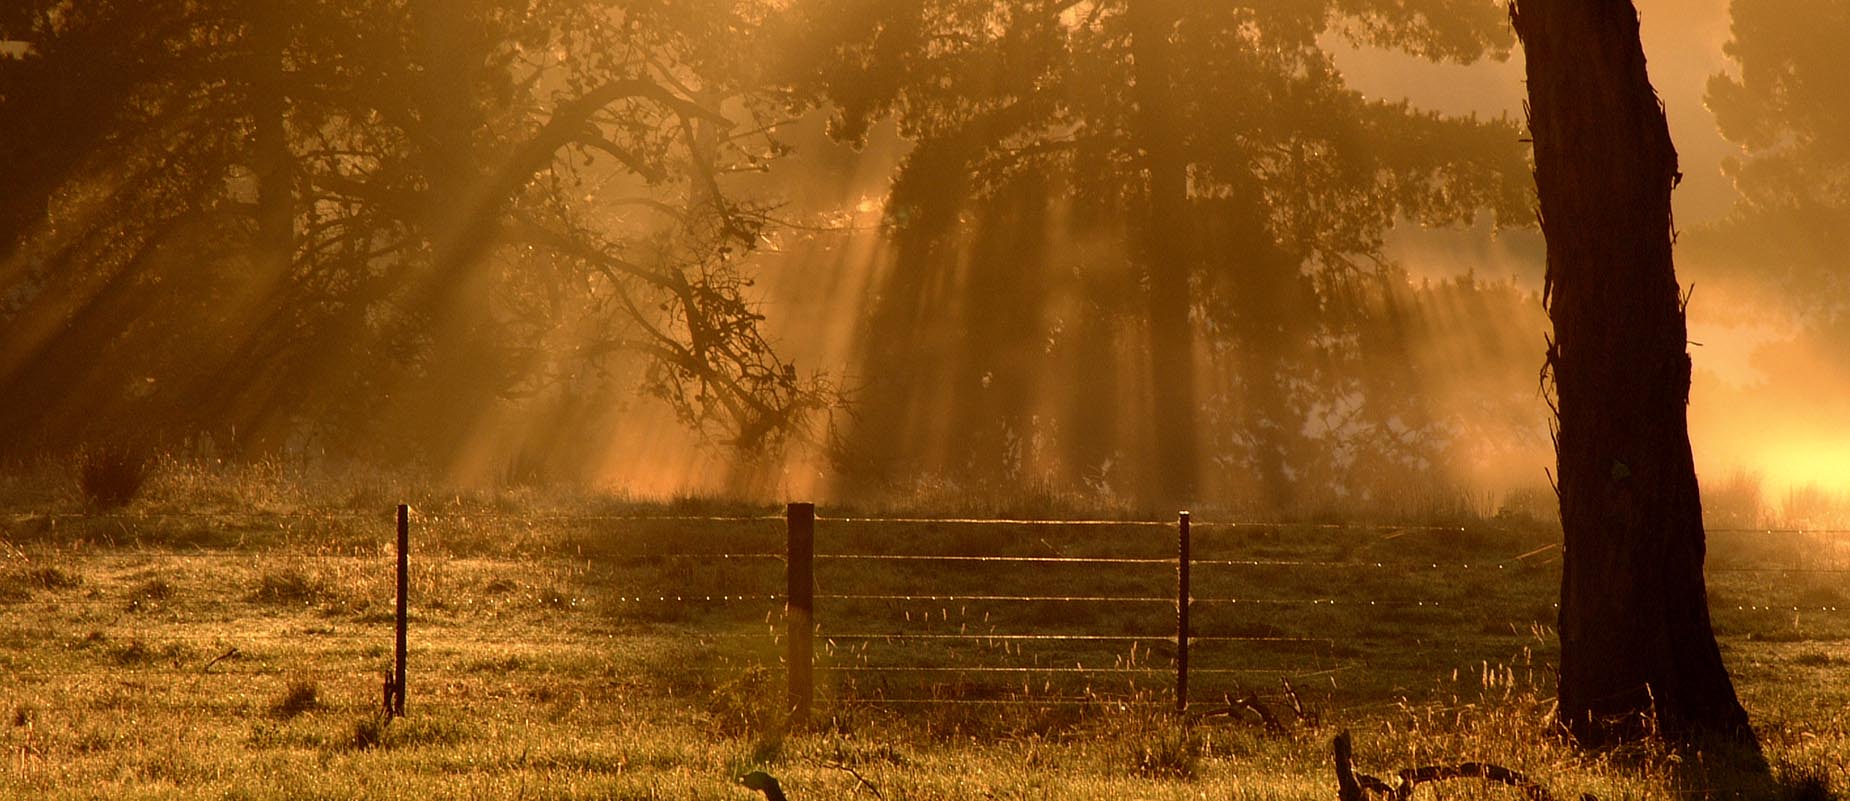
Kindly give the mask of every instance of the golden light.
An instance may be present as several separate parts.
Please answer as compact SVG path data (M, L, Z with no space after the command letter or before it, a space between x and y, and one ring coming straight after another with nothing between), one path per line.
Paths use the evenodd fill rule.
M1770 501L1777 503L1792 492L1813 488L1832 495L1850 496L1850 437L1841 433L1835 436L1825 436L1800 440L1789 440L1767 443L1757 456L1753 469L1765 478Z

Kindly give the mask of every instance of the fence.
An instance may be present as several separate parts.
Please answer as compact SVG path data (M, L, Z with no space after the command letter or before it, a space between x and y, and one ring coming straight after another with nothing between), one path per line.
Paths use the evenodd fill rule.
M1167 690L1176 711L1188 709L1191 676L1307 673L1323 673L1342 668L1325 664L1307 671L1192 666L1191 646L1196 643L1294 644L1329 645L1332 639L1272 632L1254 634L1197 632L1192 613L1196 606L1220 605L1266 608L1293 605L1330 609L1345 599L1236 596L1195 597L1194 568L1262 568L1276 570L1325 570L1358 568L1349 561L1246 558L1201 559L1195 555L1195 528L1187 511L1179 513L1176 523L1089 521L878 519L845 518L834 522L845 525L910 523L939 526L1023 526L1045 528L1099 528L1173 532L1173 557L1111 555L1083 556L975 555L964 553L814 553L814 508L807 504L791 504L787 517L789 536L787 566L789 609L786 620L790 708L799 718L809 710L814 692L813 638L820 636L828 641L1032 643L1129 643L1131 647L1167 638L1172 649L1170 666L1138 666L1132 662L1113 667L1032 665L932 666L906 665L833 665L827 669L850 676L861 673L1048 675L1172 675ZM1021 632L937 633L832 633L814 611L814 600L846 602L1044 604L1066 607L1110 605L1173 610L1168 633L1126 634ZM861 565L926 563L959 567L992 566L1039 569L1080 567L1092 571L1160 567L1173 571L1174 593L1054 594L988 592L907 592L813 593L817 561ZM1437 610L1439 600L1361 600L1373 606L1398 605ZM939 702L944 699L882 698L883 703ZM1449 527L1409 527L1448 532Z
M822 526L909 524L942 527L1014 526L1019 527L1173 531L1174 557L1110 555L1072 556L824 551L816 550L818 520L813 504L791 504L786 511L784 628L788 707L798 719L808 714L815 698L817 669L836 675L838 685L866 674L932 674L958 676L1151 675L1172 671L1168 692L1177 711L1188 709L1192 677L1260 674L1326 674L1356 666L1325 663L1298 669L1207 667L1191 664L1191 646L1198 643L1337 645L1336 639L1286 631L1255 634L1197 631L1193 611L1203 607L1279 608L1296 606L1356 615L1380 614L1390 609L1451 612L1495 602L1489 598L1380 596L1332 591L1311 596L1197 595L1195 569L1261 568L1275 571L1390 572L1432 571L1453 582L1458 574L1490 576L1493 584L1507 584L1509 575L1524 570L1532 582L1539 575L1552 592L1554 575L1533 573L1534 564L1557 560L1555 545L1545 545L1493 561L1356 561L1352 559L1200 558L1195 551L1195 526L1185 511L1174 524L1146 522L881 518L822 519ZM886 603L1101 605L1141 607L1152 612L1167 606L1175 612L1167 634L1023 631L945 632L844 631L834 627L835 619L817 611L817 602ZM1088 571L1158 567L1174 570L1174 595L1160 596L1153 593L1056 594L994 590L817 591L818 577L832 578L841 567L864 570L869 566L921 564L965 568L1003 566L1020 569L1085 567ZM817 641L933 645L964 642L1008 645L1022 643L1150 643L1166 636L1173 649L1169 666L1046 665L820 664ZM1712 573L1838 574L1843 568L1746 566L1716 566ZM1381 526L1386 541L1414 532L1461 532L1458 528L1439 526ZM895 698L881 695L880 703L1002 702L983 698ZM1272 524L1224 524L1209 528L1223 532L1271 528ZM1818 612L1838 612L1836 605L1817 605ZM1323 526L1330 530L1353 531L1353 526ZM1742 612L1772 607L1740 605ZM1044 696L1030 703L1050 703Z
M1203 523L1182 512L1175 522L818 517L812 504L790 504L783 516L653 518L743 526L782 522L783 549L739 552L724 539L722 550L637 552L626 558L734 565L783 563L781 592L732 587L712 594L691 585L644 594L639 586L615 589L617 603L682 607L730 605L781 613L787 709L798 718L808 715L817 697L818 671L836 688L853 687L853 700L883 703L1009 703L1011 699L961 691L924 697L892 693L892 678L907 676L998 679L1151 679L1178 711L1208 695L1215 679L1336 674L1388 657L1369 649L1397 631L1368 629L1374 620L1418 618L1440 631L1456 630L1486 604L1510 607L1481 619L1547 618L1547 608L1516 608L1553 582L1548 564L1559 557L1550 543L1487 559L1503 542L1475 549L1467 562L1446 541L1422 548L1398 547L1413 533L1466 536L1461 528L1437 526L1290 525L1291 537L1317 541L1310 547L1267 545L1280 523ZM382 705L393 714L405 712L408 637L410 509L400 505L397 517L393 671L383 682ZM994 610L1033 607L1033 614L994 613L1019 629L951 630L948 611L941 611L936 630L894 630L876 615L851 613L861 606L909 616L928 605L968 604ZM1086 659L975 664L932 661L944 647L973 643L1019 658L1025 646L1073 645ZM1832 564L1778 563L1751 553L1711 565L1712 576L1833 576L1850 571ZM1272 658L1267 667L1230 667L1232 657L1200 660L1196 646L1233 646ZM1742 613L1800 611L1802 606L1743 598L1732 606ZM569 515L528 520L542 525L595 524L636 518ZM1081 695L1032 694L1031 703L1085 703L1100 696L1088 687ZM1849 611L1824 594L1802 605L1807 614ZM880 533L905 527L931 535L884 540ZM1831 534L1816 530L1754 530L1753 534ZM998 545L989 534L1005 528L1016 537ZM901 660L870 660L879 645ZM1495 596L1518 580L1531 591ZM1003 579L1027 580L1035 586L1012 591ZM1099 664L1126 646L1131 658ZM1250 610L1248 619L1230 618L1227 610ZM1747 535L1748 531L1715 529L1713 535ZM1163 643L1154 663L1147 646ZM1061 581L1062 570L1085 578Z

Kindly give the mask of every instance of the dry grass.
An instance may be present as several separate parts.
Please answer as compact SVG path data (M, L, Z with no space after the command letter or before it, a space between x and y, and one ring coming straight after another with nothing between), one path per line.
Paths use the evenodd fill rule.
M1716 572L1716 617L1728 661L1765 742L1772 772L1759 774L1724 749L1677 752L1655 743L1588 755L1549 734L1552 591L1558 575L1547 554L1513 560L1551 541L1549 531L1486 525L1459 532L1316 528L1200 529L1196 557L1341 562L1336 572L1258 567L1198 571L1196 595L1441 601L1438 606L1198 608L1197 632L1327 637L1324 644L1198 644L1195 665L1290 669L1315 721L1290 714L1274 677L1198 678L1196 710L1213 711L1221 694L1256 689L1290 729L1269 734L1250 713L1211 716L1183 725L1167 712L1166 678L907 682L825 671L814 725L784 731L779 608L774 601L670 603L642 598L777 593L783 580L777 559L683 559L671 553L777 553L783 544L777 522L634 521L597 502L513 495L415 495L412 654L406 719L380 719L380 675L391 663L391 504L398 491L295 482L285 471L226 483L165 467L124 512L81 516L54 495L17 495L0 537L0 798L359 798L752 799L732 778L760 766L777 775L795 801L884 797L888 799L1312 799L1334 794L1327 742L1340 729L1356 732L1358 768L1381 775L1418 764L1486 759L1526 772L1565 798L1676 800L1698 797L1825 799L1850 790L1850 614L1824 611L1844 595L1823 575ZM819 611L825 632L951 633L990 625L1001 631L1154 632L1141 643L818 643L823 665L1035 663L1164 668L1170 654L1160 636L1172 609L831 601ZM820 551L1166 556L1174 545L1162 529L824 524ZM918 565L821 564L823 592L871 591L1156 594L1172 593L1173 570L959 565L927 576ZM1715 538L1713 563L1768 568L1819 559L1839 543ZM1007 705L885 705L876 698L935 695ZM1443 798L1512 798L1510 791L1454 781ZM1480 567L1410 569L1447 560ZM1046 703L1090 692L1093 702Z

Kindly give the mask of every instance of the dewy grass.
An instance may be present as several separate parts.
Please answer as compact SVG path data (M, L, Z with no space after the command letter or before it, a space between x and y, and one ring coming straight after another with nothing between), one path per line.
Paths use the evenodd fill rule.
M1185 724L1169 713L1174 602L1098 604L948 601L932 594L1174 597L1173 532L1167 528L821 522L817 552L1150 558L1151 564L818 562L818 700L808 726L785 727L782 529L776 521L647 520L522 496L426 497L414 515L407 717L380 719L382 674L392 666L392 490L347 509L353 490L306 489L261 476L212 496L209 479L163 471L123 513L50 518L39 508L17 508L0 535L0 799L594 798L751 799L736 777L766 769L793 799L1075 799L1316 799L1334 794L1328 741L1340 729L1355 733L1357 768L1383 777L1416 765L1482 759L1525 772L1562 798L1683 800L1705 792L1812 801L1850 789L1850 727L1840 671L1850 660L1850 610L1833 613L1834 584L1763 572L1831 551L1818 543L1717 536L1710 555L1723 648L1775 768L1760 776L1712 753L1677 752L1654 743L1599 754L1576 751L1550 730L1553 597L1559 577L1546 528L1471 524L1464 530L1219 526L1197 517L1193 717ZM851 670L976 664L1063 668L1080 664L1123 672L974 675ZM1441 789L1446 798L1512 798L1512 791L1459 780ZM1122 640L944 639L981 634L1089 634ZM1273 733L1236 700L1255 693L1286 728ZM911 600L850 600L832 596L887 593ZM241 511L229 498L263 499Z

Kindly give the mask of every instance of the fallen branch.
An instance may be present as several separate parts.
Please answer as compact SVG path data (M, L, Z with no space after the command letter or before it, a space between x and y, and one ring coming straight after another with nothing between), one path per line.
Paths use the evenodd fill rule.
M1336 736L1333 744L1336 764L1335 768L1339 787L1339 801L1366 801L1369 792L1379 792L1385 794L1392 794L1394 789L1378 778L1365 774L1355 774L1352 767L1352 747L1350 733L1346 729Z
M212 659L206 663L200 668L201 672L206 672L221 661L238 657L241 653L237 647L231 647L224 653Z
M852 776L862 786L868 789L878 799L885 799L877 786L850 765L835 760L825 761L810 760L816 764L833 769L843 771Z
M1429 766L1406 769L1399 772L1394 796L1402 801L1409 798L1417 784L1460 778L1478 778L1515 787L1532 801L1555 801L1548 791L1519 772L1491 763L1466 762L1453 766Z
M1398 772L1396 783L1392 786L1373 776L1355 773L1352 764L1352 745L1349 732L1345 730L1334 739L1333 746L1340 801L1366 801L1372 793L1379 793L1398 801L1408 801L1419 784L1465 778L1476 778L1508 785L1519 790L1531 801L1554 801L1554 797L1543 787L1519 772L1491 763L1467 762L1454 765L1437 765L1405 769ZM1592 801L1592 795L1582 795L1582 801Z
M1320 721L1316 715L1307 711L1300 697L1289 679L1281 676L1281 684L1284 692L1295 714L1300 722L1313 727L1317 726Z
M1237 707L1244 708L1253 712L1259 716L1268 732L1279 735L1286 735L1288 731L1284 724L1261 701L1256 693L1249 692L1239 698L1228 701L1230 707Z
M1239 719L1241 710L1250 711L1258 716L1268 733L1283 736L1289 733L1288 728L1260 699L1257 693L1249 692L1236 699L1228 694L1223 696L1224 706L1200 713L1202 718L1228 717Z

